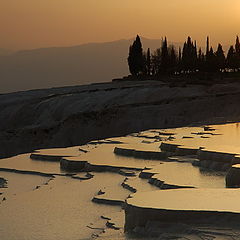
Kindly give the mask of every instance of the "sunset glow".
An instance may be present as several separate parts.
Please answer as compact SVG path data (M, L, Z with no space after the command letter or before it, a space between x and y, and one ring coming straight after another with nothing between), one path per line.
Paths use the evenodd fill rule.
M1 31L0 48L21 49L54 46L64 46L75 45L88 42L101 42L134 37L137 33L148 38L159 38L166 35L172 41L184 41L187 35L191 35L193 39L197 39L200 44L204 43L206 35L210 35L214 45L220 40L223 44L229 44L234 41L235 35L239 34L239 27L240 19L238 14L240 5L238 0L201 0L197 1L187 0L173 0L169 1L159 0L124 0L120 1L104 0L44 0L40 1L26 0L0 0L0 27Z

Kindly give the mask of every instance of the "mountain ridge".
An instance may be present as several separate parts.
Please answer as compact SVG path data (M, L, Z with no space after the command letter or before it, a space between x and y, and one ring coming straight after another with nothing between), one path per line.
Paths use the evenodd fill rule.
M1 86L0 93L14 92L35 89L69 86L110 81L114 78L118 78L129 74L127 63L128 49L133 40L134 39L122 39L120 40L102 43L90 43L67 47L59 47L41 48L30 50L22 50L6 56L0 56L0 76ZM148 39L143 37L142 42L144 47L154 49L160 47L161 41L160 39ZM174 43L176 44L180 45L180 43Z

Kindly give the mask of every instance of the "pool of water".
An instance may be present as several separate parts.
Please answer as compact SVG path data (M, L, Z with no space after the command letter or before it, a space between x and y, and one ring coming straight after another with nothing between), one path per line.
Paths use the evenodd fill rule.
M240 154L240 123L229 123L231 124L215 125L211 125L211 131L204 131L204 127L191 127L172 129L167 130L175 133L175 139L171 143L175 144L179 144L188 147L192 147L197 148L202 147L210 151L214 151L238 154Z
M26 191L21 191L14 194L2 195L6 197L5 201L1 202L0 207L0 240L15 240L23 239L27 240L40 239L53 240L57 239L62 240L70 239L74 240L85 239L91 239L91 235L95 232L99 233L102 231L90 228L104 228L106 220L101 219L101 216L109 216L114 213L122 211L121 207L95 204L91 200L100 189L109 188L115 189L116 193L121 188L120 184L124 177L111 173L97 173L91 180L85 181L81 181L63 176L58 176L46 185L42 185L36 190L30 188Z
M30 158L30 154L22 154L10 158L2 159L0 161L0 168L13 169L15 169L21 171L30 171L38 173L55 174L64 174L64 172L60 170L59 163L57 162L43 161L39 161L33 160Z
M240 213L239 205L236 199L240 199L240 191L236 189L179 189L177 190L173 190L155 191L147 192L147 194L143 193L137 193L127 200L128 204L129 204L143 208L148 208L172 210L181 211L191 210L196 211L212 211Z
M7 179L9 188L2 191L1 199L6 198L0 205L0 239L6 240L13 239L44 239L48 240L55 239L90 239L92 234L101 231L92 228L105 228L105 222L100 216L117 214L117 218L121 223L120 233L111 235L117 238L125 239L123 231L124 217L123 211L120 207L114 206L99 205L90 201L101 190L106 190L106 197L112 198L116 197L123 200L132 192L122 189L121 184L126 177L116 173L93 173L94 177L86 181L82 181L65 176L65 172L61 170L59 162L31 160L30 153L20 155L10 158L0 160L0 169L15 169L21 171L30 171L38 173L62 174L49 181L49 178L35 175L0 172L0 177ZM123 137L113 138L102 141L95 141L87 145L68 148L44 149L36 151L36 153L52 156L70 156L66 158L77 161L87 161L92 164L122 167L141 168L148 168L145 172L155 173L154 177L170 185L189 186L201 189L207 193L211 194L211 189L224 190L225 186L224 173L213 171L204 171L196 167L192 166L191 162L167 162L156 160L147 160L121 156L114 154L114 148L119 147L147 151L160 151L161 142L173 143L196 148L203 147L209 150L240 154L240 129L238 123L221 125L215 125L208 129L201 127L193 127L161 130L155 129L133 134ZM161 191L156 187L151 185L145 180L138 178L139 171L136 171L136 176L129 179L128 183L137 189L146 201L152 196L146 193L150 190ZM231 198L235 205L237 199Z
M147 172L156 173L153 177L158 179L162 181L166 184L177 186L201 188L225 188L225 173L221 172L202 170L197 167L195 167L190 163L167 162L157 166L155 166L150 170L146 170L143 172Z

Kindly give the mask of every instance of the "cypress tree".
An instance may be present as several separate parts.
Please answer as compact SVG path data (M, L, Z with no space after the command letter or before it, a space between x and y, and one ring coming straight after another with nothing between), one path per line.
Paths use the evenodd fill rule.
M192 48L193 53L192 51L193 65L193 70L196 71L197 69L197 63L198 59L197 46L196 39L193 47Z
M197 69L200 71L204 70L205 58L204 54L201 49L200 47L198 53L197 65Z
M240 66L240 45L239 38L237 35L236 40L235 47L236 61L237 61L236 66L239 72Z
M210 51L209 36L207 36L206 45L206 49L205 60L204 69L205 71L209 71L210 69L210 62L209 55Z
M178 56L178 61L181 62L182 58L182 52L181 47L179 47Z
M141 73L143 75L147 75L147 53L145 52L143 52L143 69Z
M217 62L216 55L215 55L212 47L211 46L208 56L208 64L207 62L208 66L208 71L211 72L216 72L218 70L217 66Z
M188 37L187 41L184 43L182 55L182 60L183 70L186 71L194 71L196 70L197 62L197 52L196 41L194 45L190 37Z
M233 70L235 72L238 67L238 64L234 48L235 47L231 46L230 47L228 51L227 58L227 66L228 68Z
M240 45L239 38L237 35L236 39L235 48L236 53L239 54L240 54Z
M150 50L148 47L146 58L146 72L149 77L151 74L151 57Z
M128 62L129 70L132 75L136 75L135 71L134 60L134 54L133 45L130 45L129 50Z
M170 54L168 55L170 55L169 58L169 69L171 73L175 73L175 72L177 69L177 54L175 50L174 46L171 46L169 49Z
M128 62L130 73L135 76L137 76L143 74L144 70L144 62L142 46L141 41L139 36L137 34L136 40L132 43L134 44L130 46L129 51Z
M189 52L187 42L185 42L183 46L182 59L182 66L184 71L189 71Z
M155 76L160 74L161 68L160 70L161 66L161 50L159 47L158 50L157 48L152 56L152 74L155 75Z
M167 38L165 37L166 38L162 41L161 52L161 67L160 67L162 72L165 73L168 71L169 63L169 58L168 47Z
M177 61L178 59L177 64L177 71L180 73L182 69L182 52L181 47L179 47L178 53L178 57Z
M215 54L216 55L216 59L217 69L221 71L225 69L226 63L225 65L226 61L223 49L221 44L218 44L218 46L217 50Z
M209 43L209 36L207 36L206 49L206 56L208 56L210 50Z
M205 71L210 72L216 72L217 70L217 61L216 56L214 52L212 47L210 47L210 44L209 37L207 37L207 40L206 45L207 43L206 49L205 64L204 63L205 67L204 66Z

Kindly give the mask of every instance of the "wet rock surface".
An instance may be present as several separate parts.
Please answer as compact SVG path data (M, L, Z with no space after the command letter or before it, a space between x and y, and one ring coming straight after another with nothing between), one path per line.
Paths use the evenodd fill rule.
M43 236L46 240L59 239L87 239L91 238L108 239L134 239L140 237L147 239L226 239L239 239L239 220L238 203L239 193L238 189L226 189L226 184L232 187L238 187L238 165L240 144L236 141L238 134L238 124L232 124L169 129L154 129L136 133L123 137L92 141L85 145L66 148L40 149L28 154L20 155L0 161L0 176L8 181L8 187L2 190L0 206L1 213L0 220L0 238L4 240L15 237L22 239L23 235L19 228L24 228L29 234L27 240L34 236ZM67 217L68 221L62 226L63 220ZM10 211L14 211L16 215L9 215ZM152 206L155 200L157 206ZM201 138L207 134L208 138ZM172 195L168 196L169 191Z
M5 188L7 185L7 180L1 177L0 178L0 188Z
M226 186L232 188L237 187L235 188L239 188L240 186L240 164L235 164L237 165L233 165L229 170L226 176Z
M127 199L125 210L125 231L130 232L134 232L139 235L151 237L159 237L163 234L171 233L176 236L187 235L191 235L197 237L198 234L208 234L214 238L220 235L225 239L224 237L240 237L240 230L238 222L240 217L238 204L234 199L238 198L239 192L238 190L219 190L213 189L209 190L201 189L184 189L180 190L171 190L147 192L146 194L142 193L135 193L132 198ZM177 229L175 228L180 225L182 229ZM206 226L205 232L202 226ZM170 228L164 230L163 228ZM221 200L215 201L220 198Z
M118 155L129 157L131 157L143 159L148 159L163 160L167 158L167 154L165 152L143 151L133 149L129 149L116 147L114 149L114 153Z
M27 153L39 148L62 147L85 144L91 140L104 139L108 137L125 135L134 132L138 132L145 129L179 127L199 122L222 123L226 122L227 120L236 121L240 119L239 101L240 101L240 85L235 83L221 84L216 84L211 86L189 85L172 87L161 82L145 81L140 82L128 82L97 84L73 87L47 89L5 94L0 95L0 142L2 147L0 153L1 158L7 157L22 153ZM148 140L161 140L161 135L157 138L148 137Z

